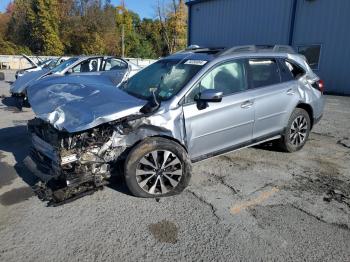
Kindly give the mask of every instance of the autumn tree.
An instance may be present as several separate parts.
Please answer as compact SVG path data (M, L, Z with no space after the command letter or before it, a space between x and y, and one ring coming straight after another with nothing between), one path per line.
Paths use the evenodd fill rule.
M29 31L29 27L28 16L30 8L31 2L27 0L14 0L12 9L11 17L8 24L6 35L7 39L12 42L18 45L22 45L29 46L31 41Z
M158 19L141 19L138 14L127 8L127 1L121 1L119 6L114 6L110 0L14 0L5 13L0 15L0 53L16 54L20 52L53 55L65 54L70 55L93 54L122 55L122 32L124 31L125 56L130 57L155 58L166 55L182 48L186 45L186 12L184 0L158 0L163 4L158 6Z
M23 46L25 38L20 38L22 39L10 37L14 35L8 33L10 30L14 30L17 32L26 33L22 30L18 30L21 28L17 25L21 25L20 20L23 22L20 18L20 16L14 14L16 7L14 3L10 2L6 9L5 13L0 13L0 54L12 54L25 53L30 54L29 48ZM14 40L19 40L16 44Z
M32 2L28 14L29 25L29 29L31 40L30 48L35 52L39 52L44 55L62 55L64 48L59 36L58 5L57 0L32 0Z
M162 38L166 45L168 53L172 53L178 50L183 49L186 45L187 21L187 15L184 0L172 0L171 3L164 3L164 1L158 0L156 10L157 14L160 24L160 33Z

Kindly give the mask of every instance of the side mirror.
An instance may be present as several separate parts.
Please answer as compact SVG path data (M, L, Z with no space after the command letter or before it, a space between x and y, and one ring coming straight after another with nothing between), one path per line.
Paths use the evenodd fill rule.
M196 97L195 96L195 101L210 102L222 102L223 92L218 91L214 89L207 89L202 92Z
M207 108L209 102L220 102L222 101L223 93L214 89L206 89L194 98L194 99L197 103L197 108L200 110Z
M64 73L67 75L71 74L72 72L73 74L73 69L69 68L71 69L69 69Z

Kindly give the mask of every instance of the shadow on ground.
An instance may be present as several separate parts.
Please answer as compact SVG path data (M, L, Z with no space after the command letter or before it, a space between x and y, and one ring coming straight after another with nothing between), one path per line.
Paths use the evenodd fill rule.
M10 177L6 180L13 178L13 174L15 173L22 178L24 182L31 186L35 184L37 180L26 168L23 163L24 158L26 157L29 151L31 142L29 136L27 132L27 127L24 125L17 126L0 129L0 150L9 153L13 155L16 163L13 167L9 164L3 160L3 157L0 158L0 167L6 171L6 175L4 172L4 177Z

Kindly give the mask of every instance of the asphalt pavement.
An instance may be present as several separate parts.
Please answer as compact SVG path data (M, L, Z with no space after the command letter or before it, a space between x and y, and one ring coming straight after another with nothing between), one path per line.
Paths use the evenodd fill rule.
M28 152L30 141L26 131L26 121L34 117L30 107L19 112L9 94L9 82L13 80L13 73L5 71L5 80L0 82L0 261L289 261L350 261L350 97L328 96L324 116L320 123L314 128L304 149L292 154L280 152L270 145L260 146L241 150L194 164L191 185L180 195L157 200L136 198L129 194L122 177L103 190L59 207L48 207L33 194L30 188L33 178L22 162Z

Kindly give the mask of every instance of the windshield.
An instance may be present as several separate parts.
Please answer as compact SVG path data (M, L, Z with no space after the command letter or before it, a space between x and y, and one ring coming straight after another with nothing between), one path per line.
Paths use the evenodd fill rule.
M43 66L46 65L52 61L52 59L47 59L49 60L40 61L37 63L39 66Z
M49 60L48 60L44 62L43 62L42 66L43 68L47 68L51 69L55 67L56 64L58 59L51 59Z
M184 60L174 59L163 59L147 67L136 74L127 81L122 84L120 88L130 94L143 99L149 99L152 95L152 89L156 88L158 97L162 100L168 100L179 92L188 82L203 66L207 61L183 59Z
M69 59L57 66L50 71L53 73L58 73L62 71L66 68L71 65L79 59L77 58L71 58Z

